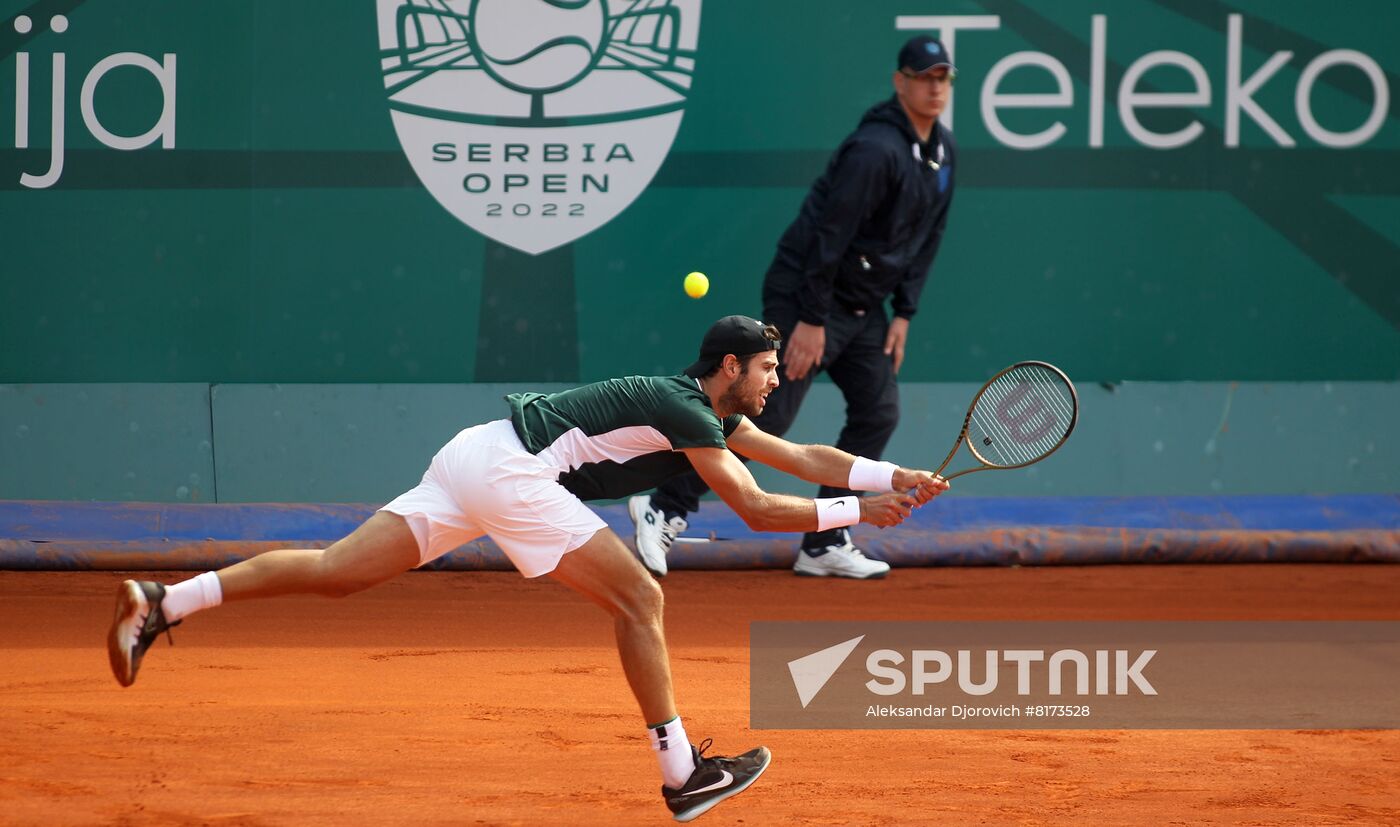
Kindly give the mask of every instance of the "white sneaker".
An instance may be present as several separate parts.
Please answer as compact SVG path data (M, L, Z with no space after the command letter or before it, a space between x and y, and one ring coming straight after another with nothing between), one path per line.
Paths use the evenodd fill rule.
M676 536L688 528L686 520L678 516L666 521L662 511L652 507L649 494L630 497L628 504L629 514L635 525L635 545L638 556L645 567L656 577L664 577L668 571L666 556Z
M844 543L825 547L825 553L813 557L806 549L800 550L793 570L798 576L835 577L842 577L854 579L882 579L890 572L890 567L887 563L868 558L851 543L849 532L843 532Z

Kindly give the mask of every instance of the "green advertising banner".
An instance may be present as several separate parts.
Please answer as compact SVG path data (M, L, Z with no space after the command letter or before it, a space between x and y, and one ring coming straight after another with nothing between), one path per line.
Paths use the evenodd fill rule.
M0 4L0 382L566 382L678 370L690 361L703 326L721 314L760 312L759 287L777 240L835 148L869 106L889 96L897 48L916 32L940 35L958 65L953 104L943 117L958 137L957 201L912 329L905 382L977 382L1018 358L1047 359L1082 380L1394 380L1400 376L1400 133L1391 106L1400 64L1400 4L1357 0L1329 10L1294 0L1010 0L831 3L806 0L390 0L326 3L33 0ZM709 274L710 294L689 299L681 282L691 270Z

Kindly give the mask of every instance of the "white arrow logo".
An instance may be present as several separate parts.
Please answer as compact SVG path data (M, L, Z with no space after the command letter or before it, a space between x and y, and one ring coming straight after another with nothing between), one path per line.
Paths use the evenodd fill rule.
M807 707L810 702L820 691L863 639L863 635L789 662L788 667L803 708Z

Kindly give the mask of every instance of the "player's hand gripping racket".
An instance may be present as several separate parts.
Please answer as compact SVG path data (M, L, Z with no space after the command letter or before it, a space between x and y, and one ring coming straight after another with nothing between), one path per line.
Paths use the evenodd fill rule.
M1024 467L1047 457L1065 443L1077 421L1077 392L1067 376L1059 369L1045 362L1025 361L1004 369L989 380L973 398L958 439L936 473L949 480L975 471ZM944 475L944 471L965 442L978 465Z

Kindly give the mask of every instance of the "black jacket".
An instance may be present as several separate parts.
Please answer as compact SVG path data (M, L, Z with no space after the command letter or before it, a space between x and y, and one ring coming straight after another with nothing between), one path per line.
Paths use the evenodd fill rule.
M854 132L837 149L824 172L812 186L798 216L779 241L777 253L764 282L765 305L771 300L797 302L799 320L822 326L834 301L854 310L872 310L892 295L894 315L910 319L916 312L919 296L942 238L954 190L956 151L951 132L937 123L928 143L921 144L897 98L892 98L869 109ZM940 164L935 172L929 161Z

